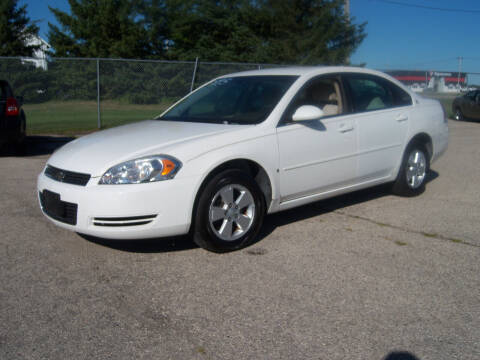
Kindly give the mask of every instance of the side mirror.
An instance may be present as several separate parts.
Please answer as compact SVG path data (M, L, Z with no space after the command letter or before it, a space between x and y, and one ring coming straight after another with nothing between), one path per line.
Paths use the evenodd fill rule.
M309 105L303 105L298 108L294 113L292 117L293 122L294 121L308 121L315 120L319 119L324 116L324 112L319 108L315 106Z
M24 103L24 97L22 96L16 96L16 98L20 105L21 107Z

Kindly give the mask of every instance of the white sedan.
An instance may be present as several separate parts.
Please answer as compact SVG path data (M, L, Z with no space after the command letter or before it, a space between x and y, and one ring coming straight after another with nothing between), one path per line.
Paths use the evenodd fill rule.
M198 245L211 251L222 252L240 249L252 243L259 232L265 214L273 213L315 201L383 183L392 183L393 193L410 196L422 193L430 164L447 149L448 129L444 111L438 101L419 97L393 78L381 72L351 67L294 67L237 73L214 79L179 101L155 119L122 126L81 137L69 143L52 155L38 178L39 201L44 214L57 225L76 232L111 239L153 238L190 233Z

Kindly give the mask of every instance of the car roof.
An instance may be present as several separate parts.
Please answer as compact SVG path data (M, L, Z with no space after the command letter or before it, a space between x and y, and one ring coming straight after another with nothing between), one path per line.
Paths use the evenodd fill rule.
M391 81L408 93L415 99L417 95L398 80L383 72L360 67L344 66L295 66L289 67L285 66L285 67L272 68L239 72L225 75L218 78L249 76L296 76L303 77L301 76L312 77L318 75L327 74L350 73L358 73L375 75Z
M339 66L291 66L287 67L283 67L254 70L239 72L223 76L221 77L244 76L269 76L267 75L276 76L286 75L297 76L310 75L332 73L346 73L350 72L359 73L367 73L377 75L385 76L386 74L377 71L359 67Z

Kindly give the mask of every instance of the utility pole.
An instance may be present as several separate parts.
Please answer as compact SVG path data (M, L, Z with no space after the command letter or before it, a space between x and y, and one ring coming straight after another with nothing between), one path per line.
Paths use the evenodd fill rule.
M345 0L344 7L344 12L346 16L348 22L350 23L350 0ZM350 59L348 55L345 60L350 66Z
M459 56L461 57L457 57L457 58L459 62L459 67L457 81L457 88L460 93L460 76L462 68L462 65L463 57Z

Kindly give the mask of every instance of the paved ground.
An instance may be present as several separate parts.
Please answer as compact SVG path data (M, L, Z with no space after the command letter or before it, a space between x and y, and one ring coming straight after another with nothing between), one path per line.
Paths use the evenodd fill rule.
M433 165L434 173L423 196L407 199L395 197L378 188L318 203L268 217L261 241L246 250L223 255L216 255L194 247L187 238L129 243L99 242L57 228L44 219L36 203L35 179L52 150L61 143L35 138L30 140L30 155L20 158L0 157L0 168L3 179L0 194L0 359L387 359L480 359L480 146L480 123L451 122L451 142L447 154Z

